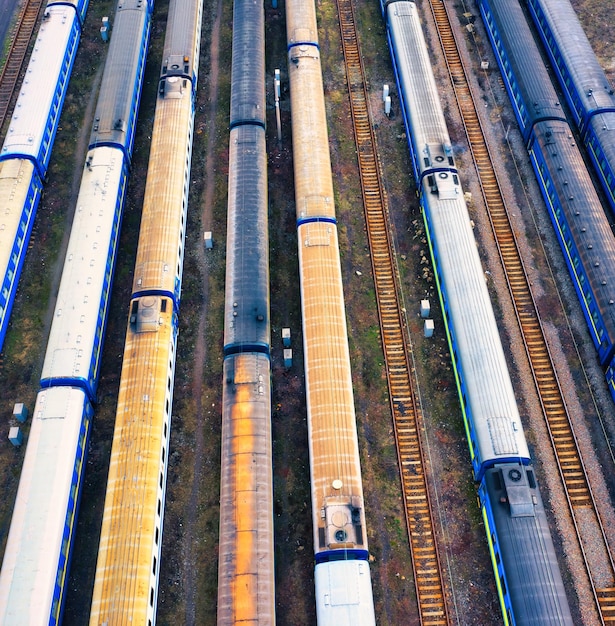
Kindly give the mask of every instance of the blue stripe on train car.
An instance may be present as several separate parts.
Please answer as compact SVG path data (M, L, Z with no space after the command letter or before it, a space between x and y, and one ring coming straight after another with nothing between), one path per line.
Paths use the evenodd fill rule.
M107 315L117 255L117 251L122 220L128 174L128 164L125 158L122 162L122 173L117 193L113 226L108 250L103 287L101 294L94 345L89 370L90 390L92 395L89 395L91 401L95 403L100 366L102 348L106 331Z
M30 154L19 152L8 152L0 155L0 162L5 161L17 159L23 159L32 162L33 166L39 178L44 179L45 175L45 171L41 163L34 157Z
M38 204L41 196L42 182L35 169L28 191L16 237L14 241L9 265L0 288L0 352L3 345L7 330L20 276L23 266Z
M270 357L270 345L262 342L238 342L231 344L225 345L223 350L224 358L237 354L256 353L260 353Z
M298 228L305 224L318 222L322 222L331 223L335 225L338 223L335 217L316 216L317 217L311 217L301 218L296 221L296 227Z
M332 550L321 552L315 554L315 561L316 565L323 563L336 561L357 560L369 561L369 554L367 550L355 549L339 549L337 550Z
M70 568L76 519L78 513L82 491L81 487L85 468L93 409L90 403L86 401L75 458L75 462L68 504L61 549L58 563L56 580L49 623L50 626L55 626L62 623L62 617L64 613L66 576Z
M157 289L146 289L133 292L131 300L141 299L140 298L148 296L155 296L170 299L173 304L174 310L177 311L179 310L179 302L176 298L176 293L173 293L167 290Z
M290 44L287 44L287 51L290 52L290 50L294 47L309 46L313 46L320 50L320 47L317 41L298 41Z
M503 562L500 556L494 519L485 485L483 480L479 487L479 494L480 506L489 548L490 557L493 569L497 592L504 622L504 626L512 626L512 608L509 594L507 592L506 577L506 573L503 566Z
M615 401L615 358L609 365L606 371L605 375L607 383L608 388L614 401Z
M46 6L47 9L53 6L69 6L74 8L79 22L79 27L81 31L83 24L89 3L89 0L79 0L76 2L71 2L68 0L58 0L56 1L50 1Z
M615 172L614 170L615 164L606 158L600 138L596 133L595 123L602 124L596 120L588 126L585 136L585 144L594 168L598 172L602 183L602 187L606 195L612 211L615 212ZM604 133L611 132L610 129L603 130Z

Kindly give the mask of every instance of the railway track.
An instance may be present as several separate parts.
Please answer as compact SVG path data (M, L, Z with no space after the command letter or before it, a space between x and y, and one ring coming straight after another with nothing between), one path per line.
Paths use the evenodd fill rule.
M533 297L491 158L445 5L441 0L429 0L467 136L500 255L538 393L557 460L567 499L596 604L602 623L615 623L615 568L606 537L586 473L562 392L548 347L536 304ZM599 582L587 555L587 545L581 527L592 526L601 538L599 553L603 568Z
M387 203L381 180L377 149L369 112L364 70L359 50L353 9L351 0L337 0L344 57L358 159L362 191L376 292L381 332L397 450L413 564L415 585L421 623L425 625L449 624L445 592L436 542L432 511L425 472L425 462L420 439L421 417L415 395L411 361L411 348L406 330L407 325L400 295L399 275L390 234Z
M12 99L16 89L21 70L43 1L39 0L27 0L22 9L16 26L15 35L11 45L5 65L0 76L0 129L2 128L6 119Z

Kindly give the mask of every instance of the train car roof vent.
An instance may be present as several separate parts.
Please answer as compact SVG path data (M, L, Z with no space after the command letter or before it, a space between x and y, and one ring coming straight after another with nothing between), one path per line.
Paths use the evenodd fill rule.
M156 296L143 296L138 303L138 308L136 316L136 333L149 332L156 332L159 328L159 320L158 313L160 309L160 298Z
M511 517L534 517L534 504L531 492L524 469L521 465L510 468L506 466L502 467L502 473L504 480L504 484L510 509Z
M161 93L164 93L164 96L169 99L181 99L183 92L183 87L181 78L177 76L170 76L164 80L163 85L161 89Z

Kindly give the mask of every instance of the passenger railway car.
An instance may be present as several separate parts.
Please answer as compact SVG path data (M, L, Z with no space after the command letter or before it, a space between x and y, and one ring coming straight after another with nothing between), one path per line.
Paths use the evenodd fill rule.
M41 24L5 139L0 153L0 352L3 345L29 240L42 190L72 68L89 0L49 0L44 11Z
M98 382L100 359L127 177L134 125L137 113L150 28L151 5L140 0L122 0L116 11L114 30L104 72L59 290L42 372L41 387L35 406L23 467L0 576L0 620L1 624L34 623L58 624L61 620L89 431Z
M416 5L410 0L394 0L382 4L414 170L443 313L475 478L479 486L479 494L500 604L505 624L573 624L523 429L454 157Z
M286 5L288 61L291 101L296 213L298 241L311 477L317 619L320 625L374 625L375 619L370 574L366 523L358 445L338 240L315 8L312 0L289 0Z
M233 24L227 231L222 420L220 518L217 623L221 626L247 623L275 625L275 608L270 365L270 333L267 166L265 124L265 36L263 3L248 0L234 0Z
M197 80L203 0L172 0L170 4L152 135L152 140L122 368L117 410L90 618L91 626L133 623L153 625L156 619L173 391L192 145L194 108Z
M579 130L610 204L612 210L615 214L615 92L596 56L569 0L527 0L531 14L550 59L573 116L574 122Z
M518 121L544 198L582 307L590 334L595 345L600 363L606 370L607 383L615 400L614 362L615 354L615 281L615 240L608 220L550 80L533 37L520 6L516 0L480 0L479 5Z

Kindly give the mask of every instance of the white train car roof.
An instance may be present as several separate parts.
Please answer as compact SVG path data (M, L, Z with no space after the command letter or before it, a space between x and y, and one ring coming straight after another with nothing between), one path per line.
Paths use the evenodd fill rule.
M0 161L0 196L3 200L0 209L0 267L4 279L4 273L8 267L13 246L23 214L24 206L30 186L34 169L33 163L25 159L13 159L6 161Z
M28 155L38 159L41 144L48 121L49 114L55 94L57 83L74 22L77 18L74 10L71 6L56 5L46 8L42 22L22 84L8 131L1 151L0 156L11 154Z
M478 439L481 460L494 460L515 457L530 458L484 275L461 186L456 175L451 172L441 171L432 175L432 180L424 180L423 205L429 221L440 270L440 285L445 294L455 336L456 359L461 362L470 407ZM421 160L420 169L454 166L447 127L440 105L425 42L414 2L397 2L389 7L389 23L394 44L397 49L398 70L406 99L407 114L411 124L415 149Z
M397 68L400 82L407 86L418 84L420 88L409 87L404 89L402 94L408 113L407 117L412 126L411 131L413 144L417 147L417 156L421 156L431 143L438 146L451 145L432 69L432 64L427 52L419 17L415 3L408 1L398 1L387 5L387 16L391 38L396 51ZM425 165L423 159L419 168L424 169Z
M125 180L123 153L117 149L109 147L100 147L88 152L79 193L61 281L42 372L41 379L70 378L87 378L92 355L98 321L101 295L106 274L111 234L115 225L118 190Z
M466 401L470 407L477 438L481 461L516 458L530 458L501 342L465 202L459 187L459 197L452 200L439 200L436 195L426 194L426 206L434 239L437 243L441 288L445 293L454 332L454 346L463 371L463 376L466 387Z
M86 398L82 390L70 386L39 391L33 414L31 427L0 577L0 624L48 624L52 605L57 569L64 530L80 431Z
M369 562L362 560L340 560L317 564L315 571L315 591L318 626L339 626L343 624L351 624L355 626L372 626L376 622L373 602Z

